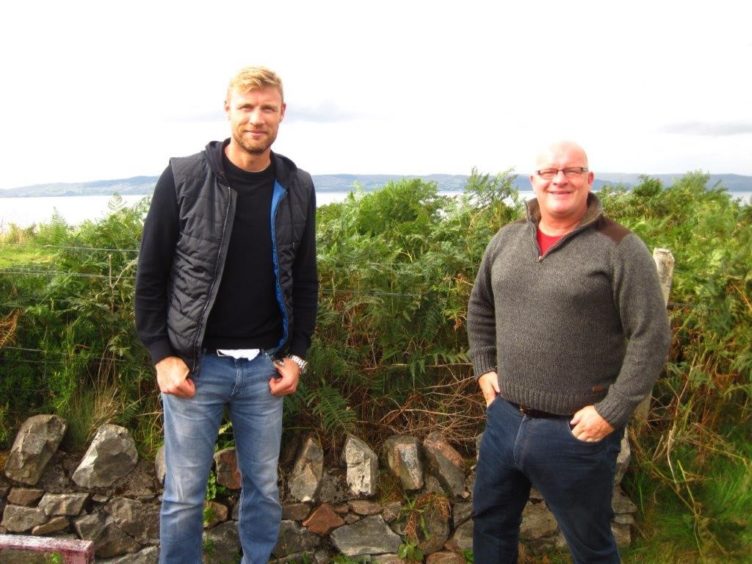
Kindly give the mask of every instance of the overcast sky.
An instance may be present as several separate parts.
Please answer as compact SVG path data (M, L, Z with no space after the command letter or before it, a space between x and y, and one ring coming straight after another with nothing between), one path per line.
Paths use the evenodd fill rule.
M190 154L229 133L221 105L229 77L245 64L264 64L282 75L288 108L275 148L312 173L469 174L473 167L490 174L509 169L528 174L536 151L550 141L565 138L579 141L589 152L591 166L596 172L681 173L693 170L752 175L752 3L748 1L605 0L429 1L409 0L287 1L59 0L4 1L0 9L0 188L60 181L67 182L161 174L170 156Z

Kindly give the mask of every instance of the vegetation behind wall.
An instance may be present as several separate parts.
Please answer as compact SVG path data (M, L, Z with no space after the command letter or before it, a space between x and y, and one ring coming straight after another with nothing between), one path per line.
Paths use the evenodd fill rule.
M316 432L335 453L349 431L375 442L392 433L410 432L419 436L438 428L469 455L483 423L483 407L466 354L465 316L468 296L485 246L499 227L525 215L509 173L492 176L473 173L461 197L443 196L432 183L412 179L388 184L375 193L354 192L344 202L320 207L317 225L321 287L318 327L310 358L311 369L296 395L286 400L286 430ZM677 259L669 307L674 335L669 362L657 385L648 424L631 432L637 460L627 482L641 505L644 542L634 549L634 558L649 561L691 557L732 559L752 548L752 492L750 401L752 394L752 207L731 199L721 186L708 187L708 176L692 172L669 188L648 176L631 192L615 185L598 192L609 215L638 233L650 248L668 247ZM131 427L144 454L152 454L161 441L158 397L151 365L134 332L133 293L136 259L146 202L129 210L115 197L108 219L74 228L57 219L35 228L6 230L0 244L0 443L11 440L20 421L34 413L55 412L70 421L67 449L80 448L104 420Z

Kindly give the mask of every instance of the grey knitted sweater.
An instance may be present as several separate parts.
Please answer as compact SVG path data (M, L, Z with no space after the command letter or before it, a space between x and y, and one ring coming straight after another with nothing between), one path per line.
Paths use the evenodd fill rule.
M624 425L638 404L650 391L665 362L670 341L670 328L655 265L645 245L635 234L604 216L600 202L594 194L589 194L587 213L578 227L559 241L540 259L535 230L540 217L537 199L528 203L527 219L504 226L493 238L486 249L470 298L468 310L468 331L471 357L476 377L491 371L498 372L501 396L509 401L552 413L568 415L587 405L594 405L599 414L615 427Z

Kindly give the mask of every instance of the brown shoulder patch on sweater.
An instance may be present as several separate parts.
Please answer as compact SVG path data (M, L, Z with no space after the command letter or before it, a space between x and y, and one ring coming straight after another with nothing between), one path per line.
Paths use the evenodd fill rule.
M595 226L596 231L601 233L611 239L617 246L625 237L631 233L631 231L625 227L605 217L600 217Z

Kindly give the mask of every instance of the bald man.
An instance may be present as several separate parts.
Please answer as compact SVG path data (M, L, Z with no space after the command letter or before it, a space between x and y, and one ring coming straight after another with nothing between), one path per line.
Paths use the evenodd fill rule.
M468 335L474 371L487 406L486 428L480 446L473 505L475 562L482 564L516 563L522 511L534 486L543 496L558 523L576 563L609 563L621 561L610 526L616 459L626 423L637 405L650 391L665 362L670 340L670 329L654 262L644 243L627 229L605 217L599 199L590 191L594 180L585 151L573 142L557 142L540 153L530 179L536 198L527 203L527 218L501 228L486 248L468 305Z

